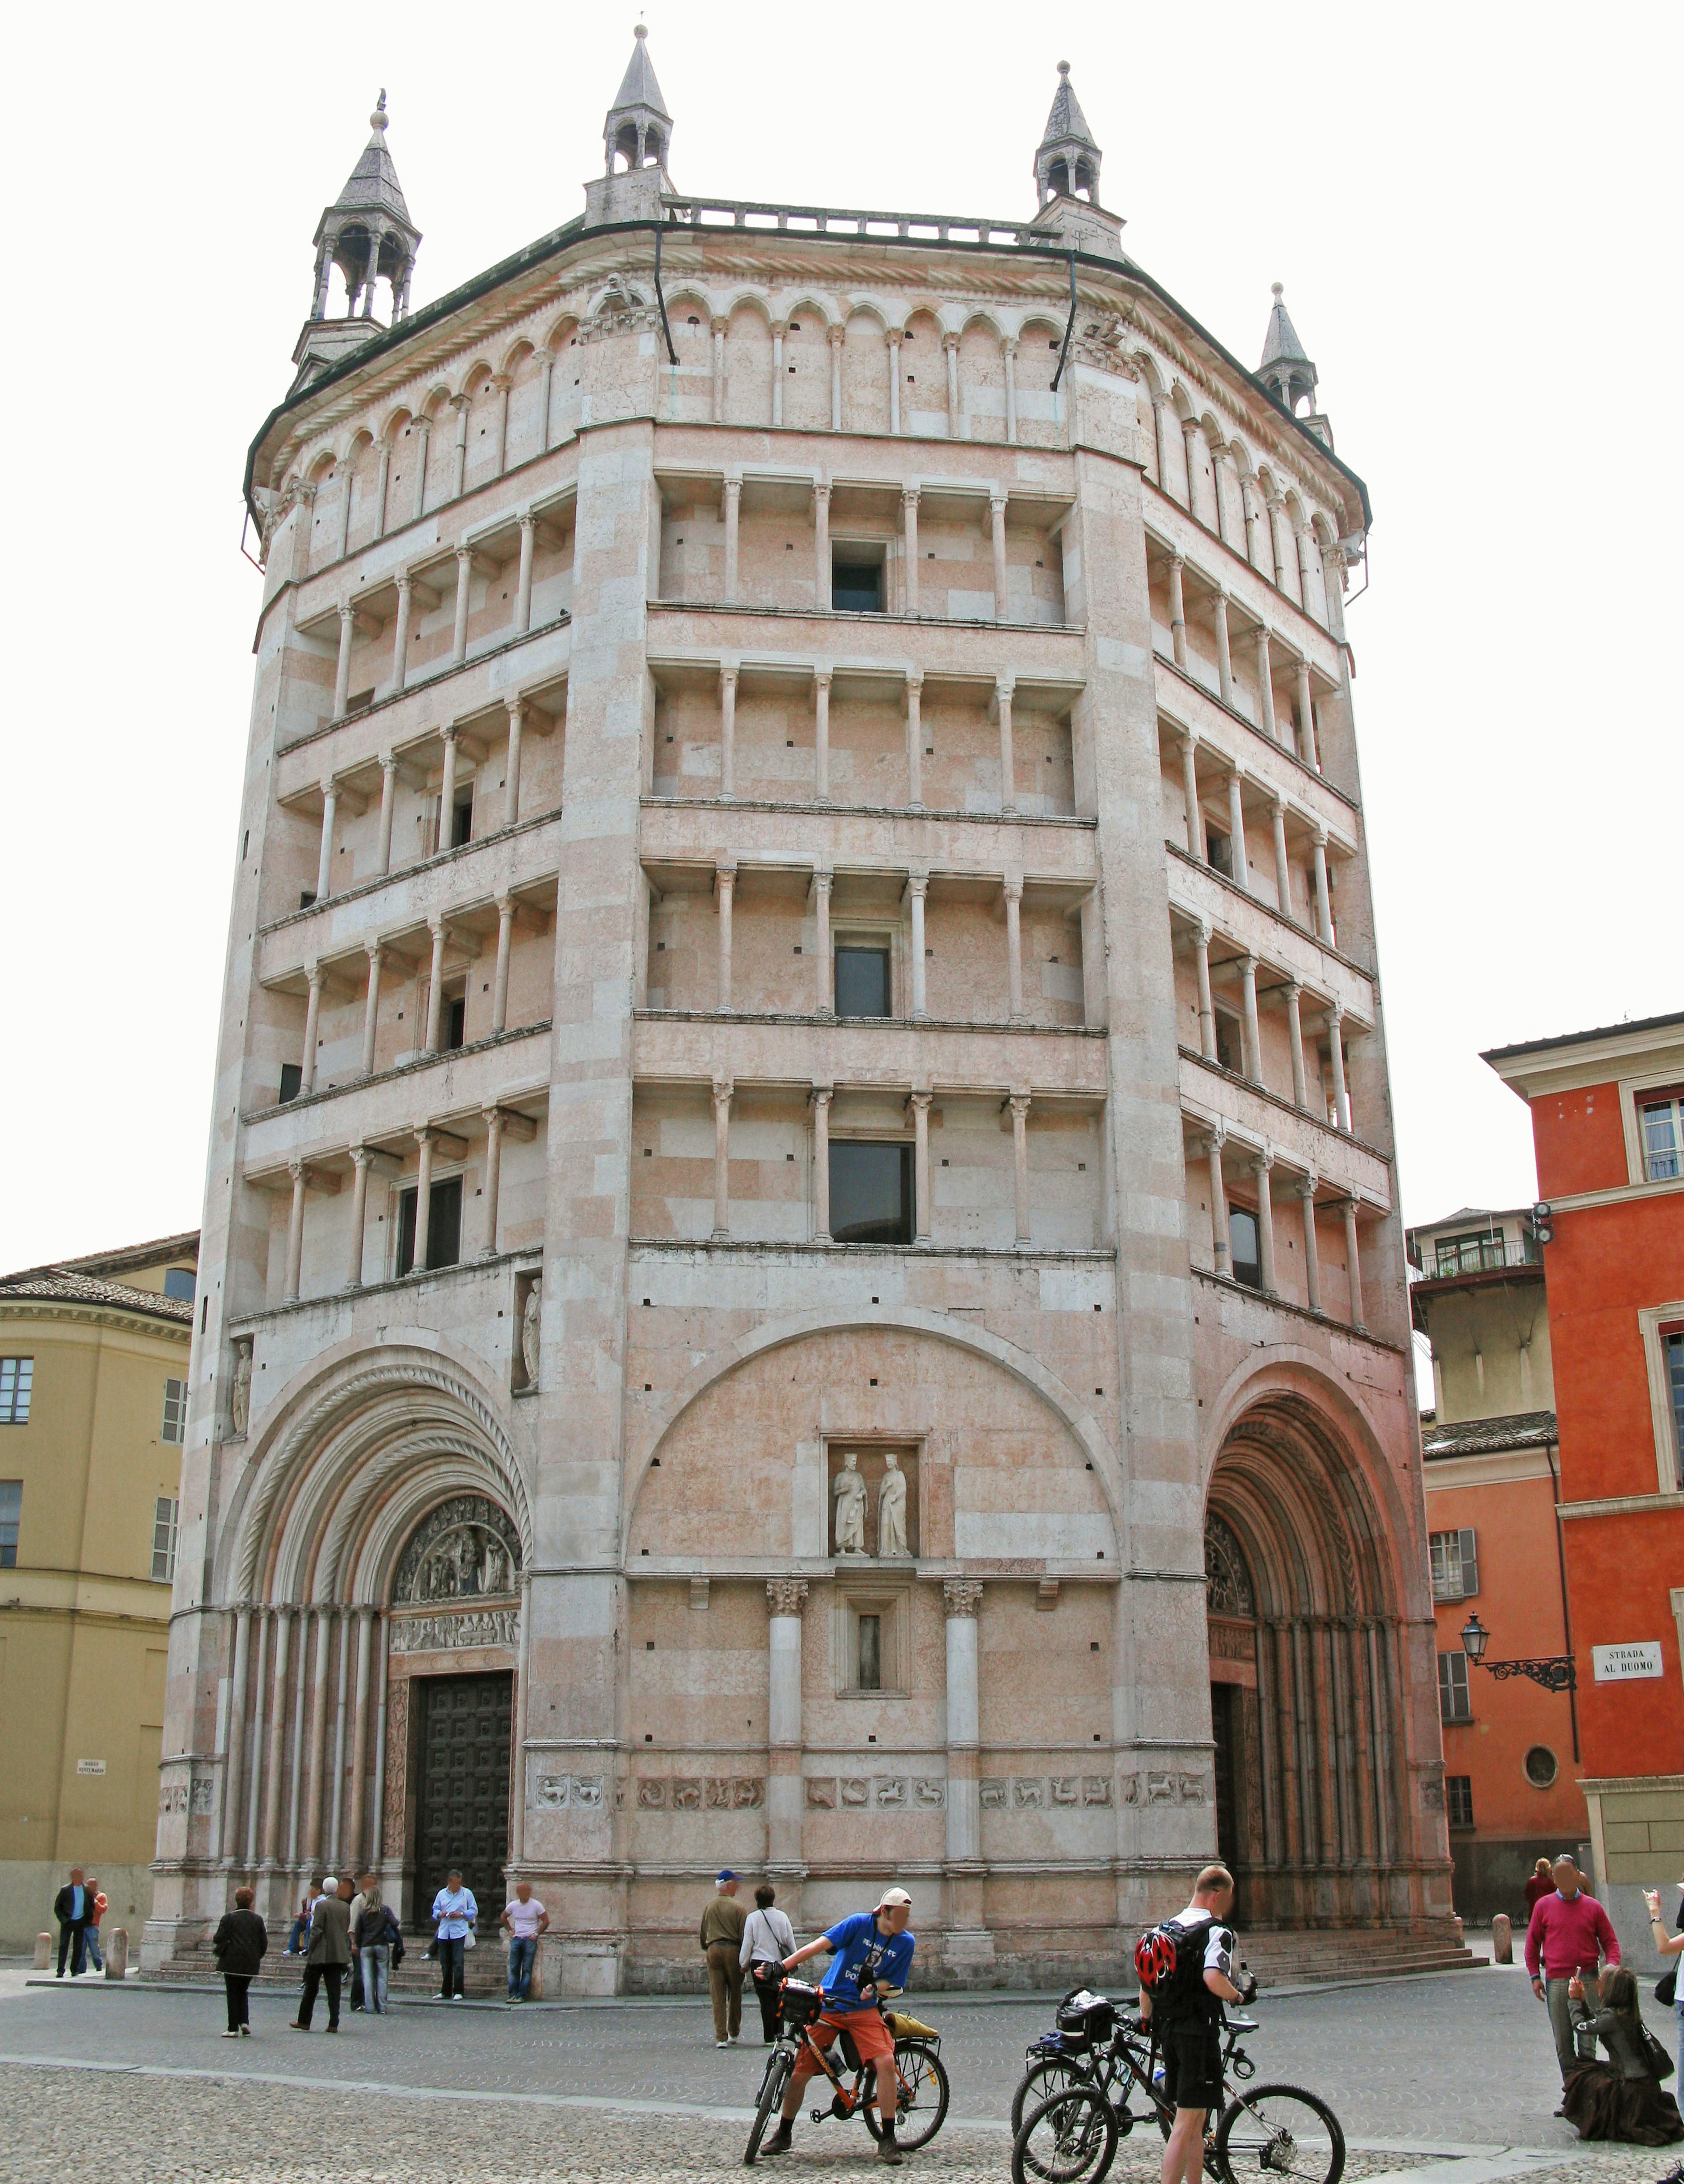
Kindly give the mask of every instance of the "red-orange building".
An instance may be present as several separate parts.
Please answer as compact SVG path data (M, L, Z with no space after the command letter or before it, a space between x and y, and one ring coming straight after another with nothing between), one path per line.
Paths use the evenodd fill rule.
M1651 1886L1670 1891L1684 1867L1684 1013L1494 1050L1483 1058L1531 1105L1540 1195L1550 1206L1544 1252L1560 1467L1560 1508L1573 1650L1576 1659L1582 1773L1598 1890L1625 1944L1648 1961L1648 1927L1639 1891ZM1493 1658L1509 1650L1500 1633L1490 1649Z

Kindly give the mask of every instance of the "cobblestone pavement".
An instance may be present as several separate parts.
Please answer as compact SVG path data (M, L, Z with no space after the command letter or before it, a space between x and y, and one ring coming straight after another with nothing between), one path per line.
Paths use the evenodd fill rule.
M286 2031L293 1998L286 1989L254 1995L253 2040L224 2042L220 1994L108 1987L21 1989L7 1979L0 1995L0 2176L24 2184L98 2176L103 2184L149 2179L254 2180L254 2184L549 2184L551 2179L708 2179L736 2171L762 2059L758 2045L717 2053L705 2008L684 2003L516 2010L416 2003L376 2020L349 2015L337 2039ZM1673 2150L1586 2148L1551 2113L1559 2092L1547 2025L1520 1974L1497 1970L1280 1997L1261 2005L1249 2044L1260 2078L1309 2084L1332 2103L1352 2144L1346 2174L1354 2180L1408 2174L1411 2184L1493 2184L1497 2178L1656 2180L1678 2159ZM1046 2004L931 1998L918 2006L940 2029L954 2096L952 2120L907 2167L951 2180L1005 2179L1008 2152L1004 2121L1026 2041L1048 2021ZM794 2176L869 2159L871 2143L859 2124L799 2126ZM1157 2144L1137 2135L1122 2145L1113 2174L1129 2183L1157 2175ZM1670 2016L1651 2009L1655 2031L1670 2042Z

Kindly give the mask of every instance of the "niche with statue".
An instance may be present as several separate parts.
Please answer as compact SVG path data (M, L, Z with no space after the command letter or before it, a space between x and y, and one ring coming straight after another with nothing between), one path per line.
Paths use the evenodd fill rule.
M838 1560L909 1561L918 1554L917 1455L916 1446L837 1440L829 1443L827 1452L830 1552Z

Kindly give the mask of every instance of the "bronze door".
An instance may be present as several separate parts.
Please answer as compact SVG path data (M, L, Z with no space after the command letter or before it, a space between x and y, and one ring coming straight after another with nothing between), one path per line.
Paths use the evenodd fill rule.
M427 1927L432 1903L452 1867L460 1869L478 1905L481 1945L491 1943L505 1898L504 1867L508 1851L512 1675L506 1673L426 1679L420 1684L423 1715L417 1842L416 1925Z

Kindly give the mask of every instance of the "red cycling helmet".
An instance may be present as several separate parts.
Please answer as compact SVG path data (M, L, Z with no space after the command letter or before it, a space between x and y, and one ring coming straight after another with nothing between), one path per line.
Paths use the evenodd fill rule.
M1153 1987L1174 1975L1177 1960L1176 1947L1173 1938L1159 1928L1141 1936L1135 1948L1134 1964L1143 1986Z

